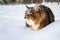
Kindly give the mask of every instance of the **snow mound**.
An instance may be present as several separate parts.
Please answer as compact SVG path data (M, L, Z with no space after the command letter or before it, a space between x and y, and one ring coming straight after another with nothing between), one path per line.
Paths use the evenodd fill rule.
M42 29L38 31L33 31L25 26L24 13L26 9L25 5L0 5L0 40L60 40L60 5L58 5L55 3L53 4L47 3L41 5L45 5L51 8L51 9L54 14L55 18L55 22L54 22ZM27 5L30 6L35 6L35 4L30 4L32 5Z

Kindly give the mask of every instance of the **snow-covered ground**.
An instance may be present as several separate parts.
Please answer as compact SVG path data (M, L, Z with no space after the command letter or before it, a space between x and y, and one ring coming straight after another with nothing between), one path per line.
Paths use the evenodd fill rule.
M23 5L19 4L21 5L0 5L0 40L60 40L60 5L58 5L55 3L50 4L52 3L45 3L42 5L45 5L49 7L50 7L54 14L55 18L55 22L54 22L46 27L38 31L33 31L26 27L25 24L24 17L24 13L26 9L25 5L21 4ZM35 4L29 4L31 5L27 5L30 6L35 6Z

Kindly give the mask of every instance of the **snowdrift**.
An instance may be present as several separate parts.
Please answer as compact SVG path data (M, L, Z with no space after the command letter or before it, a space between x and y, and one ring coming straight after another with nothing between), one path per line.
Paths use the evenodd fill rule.
M55 3L52 4L48 3L46 3L42 5L45 5L51 8L51 9L54 14L55 18L55 22L54 22L42 29L38 31L33 31L28 28L25 26L24 13L26 9L25 5L0 5L0 40L60 40L60 5L58 5ZM32 5L28 5L31 6L35 6L35 4L30 4Z

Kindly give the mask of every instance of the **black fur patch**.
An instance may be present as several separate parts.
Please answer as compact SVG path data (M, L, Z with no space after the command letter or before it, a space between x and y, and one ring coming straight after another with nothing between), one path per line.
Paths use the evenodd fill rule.
M52 20L51 19L50 15L54 17L54 16L50 8L43 5L38 6L41 8L44 8L46 12L48 18L49 24L55 20L50 21Z

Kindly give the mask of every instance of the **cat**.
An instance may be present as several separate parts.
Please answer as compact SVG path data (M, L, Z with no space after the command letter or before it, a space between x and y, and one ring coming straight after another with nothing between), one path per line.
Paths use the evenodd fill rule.
M54 16L50 8L44 5L40 5L36 7L30 7L26 6L27 10L25 12L25 17L24 15L25 22L27 27L31 28L33 30L39 30L45 27L49 24L55 21L54 18Z

